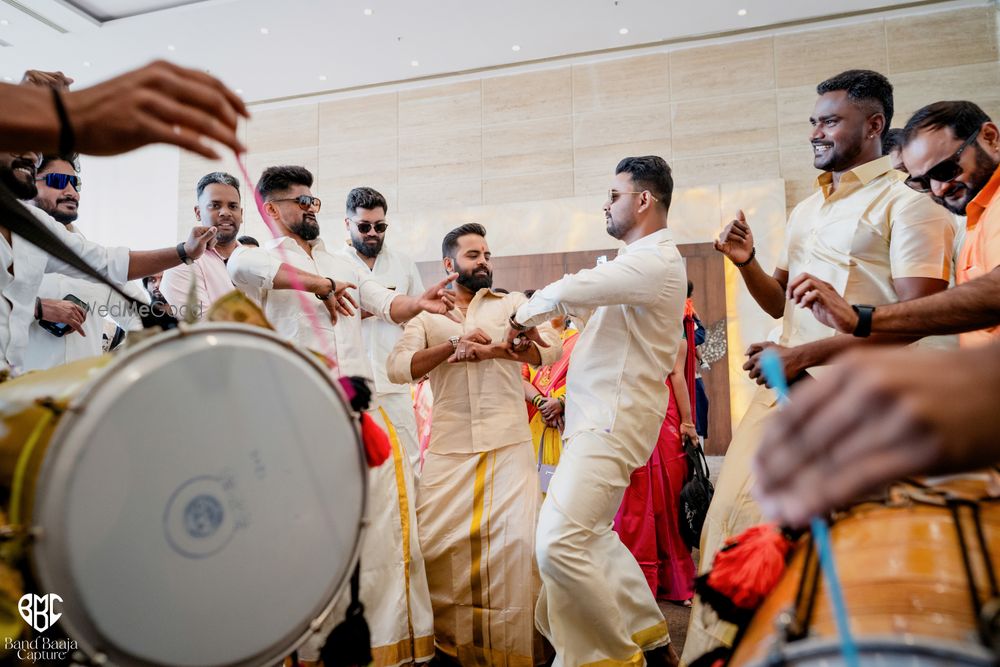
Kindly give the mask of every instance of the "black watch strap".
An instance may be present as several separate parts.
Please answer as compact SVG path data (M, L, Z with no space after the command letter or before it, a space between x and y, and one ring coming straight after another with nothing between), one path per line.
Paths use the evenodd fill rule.
M177 244L176 249L178 255L182 263L186 265L189 265L193 263L193 261L187 253L184 242L182 242Z
M875 310L875 306L862 304L852 305L852 308L858 316L858 322L852 334L856 337L867 337L871 334L873 314Z

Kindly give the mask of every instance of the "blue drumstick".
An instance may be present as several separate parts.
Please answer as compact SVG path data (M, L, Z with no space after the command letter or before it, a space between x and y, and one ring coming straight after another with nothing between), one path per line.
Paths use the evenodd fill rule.
M857 648L850 631L842 590L836 571L828 529L825 521L819 517L812 517L810 525L822 568L827 584L839 634L845 663L850 667L857 667L859 663ZM771 388L777 393L779 404L784 406L788 401L789 389L779 355L768 348L761 353L760 364L762 374Z

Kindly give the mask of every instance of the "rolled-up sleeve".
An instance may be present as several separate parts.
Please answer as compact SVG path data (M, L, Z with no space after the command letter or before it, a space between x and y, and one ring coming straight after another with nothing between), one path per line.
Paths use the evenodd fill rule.
M264 249L242 246L235 251L227 263L228 272L235 286L252 295L257 294L262 290L272 289L273 281L281 266L281 262Z
M68 246L88 264L119 287L127 284L130 259L130 249L123 247L107 247L88 240L78 234L71 233L47 214L30 206L25 207L30 211ZM46 266L46 272L55 273L91 280L89 276L62 261L49 256Z
M391 301L401 294L388 289L369 276L364 276L359 273L357 278L361 308L388 322L393 322L390 315Z
M386 370L389 381L398 384L406 384L414 381L411 370L412 359L415 354L427 348L427 341L424 317L418 315L407 323L404 329L402 337L398 340L386 361Z
M668 273L667 265L658 253L641 251L617 256L613 261L569 275L536 292L529 301L518 309L516 318L519 323L528 326L536 326L557 314L568 315L576 308L589 309L611 305L646 305L654 302L663 286L661 278L665 279Z

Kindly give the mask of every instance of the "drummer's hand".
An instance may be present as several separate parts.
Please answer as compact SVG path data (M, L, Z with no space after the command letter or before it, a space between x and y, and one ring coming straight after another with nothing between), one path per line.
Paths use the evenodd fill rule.
M75 331L86 337L85 333L82 326L87 316L87 311L74 302L66 300L41 299L41 305L42 319L56 323L61 323L69 325L73 331Z
M1000 453L1000 343L976 349L942 352L903 349L855 351L832 365L819 380L793 387L788 404L769 421L753 464L757 482L755 493L769 517L795 527L804 525L812 517L848 503L889 482L909 475L950 473L998 463Z

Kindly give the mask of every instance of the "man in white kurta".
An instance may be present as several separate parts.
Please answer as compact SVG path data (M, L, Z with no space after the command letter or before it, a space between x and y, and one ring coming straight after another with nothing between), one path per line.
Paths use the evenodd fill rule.
M793 379L804 370L816 376L837 353L865 339L839 335L784 297L788 279L806 271L830 283L854 304L882 305L946 289L950 278L955 226L947 211L903 184L889 157L881 157L881 133L891 120L892 87L876 72L849 71L820 84L813 118L814 166L825 171L816 180L817 191L794 207L786 227L785 246L772 275L767 275L755 257L752 231L742 216L725 229L715 247L737 265L742 277L763 309L774 317L783 316L780 345L774 348L782 357L786 373ZM699 569L706 573L725 540L764 520L752 493L751 463L770 415L777 409L775 392L762 386L755 394L731 441L702 532ZM687 664L715 648L732 646L737 628L722 621L696 597L682 658ZM753 378L759 378L759 353L765 346L757 343L746 366ZM851 98L847 89L864 91L859 99Z
M417 297L424 292L423 283L414 261L407 255L386 242L388 204L380 192L368 187L359 187L351 190L347 196L345 225L351 241L339 250L361 271L386 288L400 294ZM390 381L386 372L387 358L404 331L400 325L374 317L363 317L362 330L373 373L376 399L385 410L393 424L415 472L418 476L420 455L413 401L409 383L395 383Z
M341 376L373 377L363 341L359 309L345 307L348 298L375 316L391 321L405 321L428 307L448 311L438 296L423 295L419 300L391 292L363 273L343 255L329 252L320 238L316 216L320 203L311 193L312 175L302 167L275 167L265 170L258 184L267 212L286 235L268 241L260 248L240 247L227 262L230 274L238 288L258 296L266 316L280 334L303 346L329 355L328 346L334 345ZM381 667L428 661L433 657L432 614L423 561L416 529L414 483L410 463L384 410L374 403L369 414L388 431L392 452L387 462L369 470L368 522L361 554L360 594L370 629L374 664ZM324 628L300 649L299 654L304 661L317 661L328 634L343 618L349 599L346 590ZM343 306L335 324L332 319L333 300ZM304 293L315 318L311 320L300 298Z
M593 310L574 349L567 380L564 449L540 513L536 549L543 589L536 609L536 624L556 649L556 667L590 665L645 665L644 651L655 649L661 659L670 640L666 623L636 561L611 528L633 471L646 463L656 443L669 398L666 382L681 340L686 284L685 266L665 222L673 186L669 168L661 158L650 156L621 160L604 208L609 234L626 243L614 260L566 277L536 292L513 316L508 339L535 336L531 329L518 334L518 328L537 326L557 314L581 315Z
M100 355L104 352L103 340L106 324L116 325L126 331L141 326L141 318L130 305L108 287L92 280L56 273L45 273L36 295L41 299L43 320L54 321L45 315L49 308L70 308L75 306L65 300L66 295L72 295L90 307L81 326L83 334L70 329L62 336L55 335L34 321L29 328L29 339L24 366L24 370L42 370L81 359ZM37 184L38 192L32 203L63 225L67 232L85 238L75 224L81 196L79 174L74 164L56 157L45 156L38 171ZM122 287L125 292L140 302L149 303L149 296L138 282L129 282Z
M439 650L466 665L486 665L496 667L531 667L544 659L532 622L538 590L534 559L534 534L541 494L522 387L521 363L552 364L562 354L557 333L546 323L538 328L545 346L533 346L515 358L508 354L503 340L510 314L526 301L524 294L493 292L491 261L483 227L471 222L448 233L443 244L445 272L456 271L455 293L460 322L424 312L411 320L387 361L391 380L409 381L427 374L435 397L429 445L418 487L417 519L434 611L435 641Z

